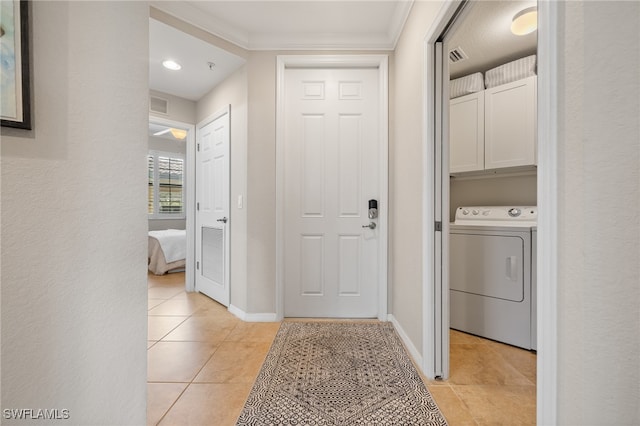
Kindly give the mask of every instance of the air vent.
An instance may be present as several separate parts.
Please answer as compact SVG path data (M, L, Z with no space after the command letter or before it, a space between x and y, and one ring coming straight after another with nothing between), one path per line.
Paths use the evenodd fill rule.
M168 113L168 100L161 98L152 96L151 95L149 104L149 108L151 112L163 114L167 115Z
M459 47L457 47L449 51L449 58L451 62L451 63L455 63L468 59L468 57L464 51Z

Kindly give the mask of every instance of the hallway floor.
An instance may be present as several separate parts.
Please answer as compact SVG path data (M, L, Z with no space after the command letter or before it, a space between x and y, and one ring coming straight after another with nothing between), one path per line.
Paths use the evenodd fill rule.
M245 323L231 314L222 306L203 295L184 292L184 272L160 276L148 275L148 388L147 425L190 425L217 426L234 425L279 327L279 323ZM451 378L445 382L424 380L450 425L535 425L535 394L536 356L530 352L451 330Z

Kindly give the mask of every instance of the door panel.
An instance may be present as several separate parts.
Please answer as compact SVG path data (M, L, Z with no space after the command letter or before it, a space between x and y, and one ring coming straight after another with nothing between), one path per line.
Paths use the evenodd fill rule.
M196 154L196 199L197 203L196 220L196 290L212 298L225 306L229 305L230 292L229 273L230 256L229 223L230 135L229 130L230 120L228 108L213 119L198 126L197 137L199 148Z
M284 205L284 316L313 317L376 317L378 309L379 230L362 227L378 220L367 217L369 199L380 199L379 154L380 149L378 69L287 69L285 75Z

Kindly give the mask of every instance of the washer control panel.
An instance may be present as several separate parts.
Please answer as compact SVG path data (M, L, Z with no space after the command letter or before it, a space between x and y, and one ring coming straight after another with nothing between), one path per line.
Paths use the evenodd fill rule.
M537 223L537 206L478 206L474 207L461 207L457 208L455 216L455 224L465 225L522 226L535 226Z

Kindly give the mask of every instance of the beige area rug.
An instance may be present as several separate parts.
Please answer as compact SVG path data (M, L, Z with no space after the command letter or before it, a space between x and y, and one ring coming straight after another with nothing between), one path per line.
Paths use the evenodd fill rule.
M365 322L284 322L279 330L236 425L302 425L306 426L327 425L413 425L447 425L446 420L439 410L405 351L391 323Z

